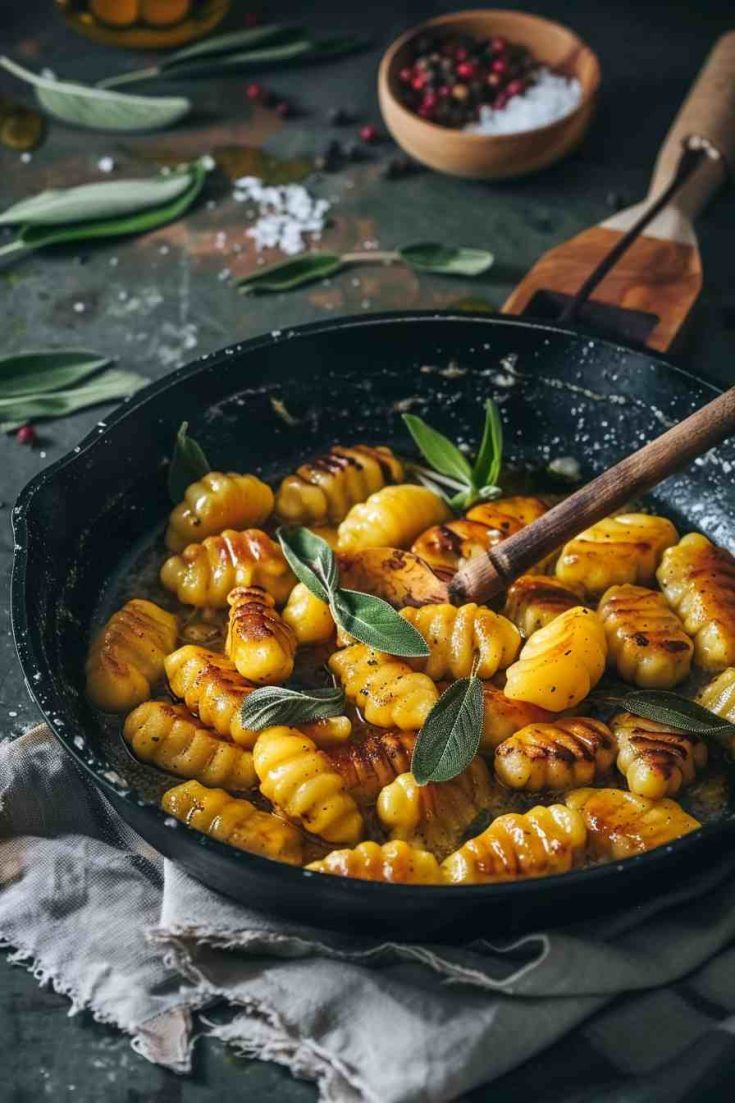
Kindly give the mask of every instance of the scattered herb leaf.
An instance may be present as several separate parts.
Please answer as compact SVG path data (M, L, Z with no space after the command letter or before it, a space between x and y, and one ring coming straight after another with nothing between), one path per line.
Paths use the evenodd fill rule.
M356 639L375 649L392 655L406 657L428 656L430 651L422 635L387 602L380 598L362 592L344 589L339 589L331 596L330 609L337 625Z
M294 573L312 594L327 604L337 584L337 569L335 557L330 547L324 540L304 527L289 529L279 528L277 535L286 559Z
M420 416L405 413L402 418L417 446L431 467L438 472L470 485L473 479L472 468L464 455L447 437L427 424Z
M475 675L458 680L448 687L432 710L420 731L413 751L411 768L418 784L423 785L429 782L441 782L450 780L466 769L477 752L482 734L484 705L481 681Z
M291 290L310 282L325 278L337 272L345 265L338 254L326 253L314 253L301 256L258 271L240 280L237 287L245 294L259 294Z
M32 420L42 418L61 417L92 406L128 397L147 384L148 380L136 373L112 370L80 387L13 399L0 400L0 430L10 431Z
M494 264L494 254L484 250L460 247L449 247L434 243L418 243L400 248L397 253L409 266L417 270L446 275L470 277L480 276Z
M241 710L242 723L248 729L256 732L273 725L296 726L300 724L341 715L344 711L345 701L344 692L338 688L297 690L279 686L265 686L255 690L245 698Z
M109 363L108 358L87 350L75 349L42 350L10 355L0 358L0 399L5 400L31 396L60 390L77 384Z
M168 490L171 500L176 504L182 501L188 486L212 470L209 460L201 447L193 438L188 435L188 422L181 423L177 433L173 452L168 471Z
M61 189L48 190L16 203L0 215L0 225L50 226L119 218L161 206L181 197L192 184L188 173L174 173L151 178L115 180Z
M502 424L497 407L493 401L485 400L485 423L481 442L472 472L473 481L478 488L497 486L502 466L503 438Z

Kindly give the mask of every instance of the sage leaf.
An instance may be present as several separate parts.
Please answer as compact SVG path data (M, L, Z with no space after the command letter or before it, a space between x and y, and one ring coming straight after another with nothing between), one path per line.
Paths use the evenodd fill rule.
M490 398L485 401L485 421L482 439L475 461L472 474L475 484L481 488L495 487L498 481L502 465L503 437L501 419L496 405Z
M340 588L333 593L330 608L333 617L338 626L354 638L377 650L396 656L409 657L428 656L430 651L422 635L387 602L380 598L357 591Z
M211 471L211 466L201 446L192 438L188 436L188 422L181 423L177 433L173 452L169 466L167 483L169 495L174 504L181 502L189 485Z
M181 62L196 58L209 57L256 48L277 42L293 41L306 38L306 33L302 27L279 24L268 24L208 37L188 46L175 51L164 58L158 67L163 73L173 69Z
M107 131L125 131L158 130L172 125L188 114L191 108L191 102L183 97L153 97L125 94L67 81L42 77L24 68L6 57L0 57L0 65L13 75L33 85L36 99L46 113L57 119L83 128Z
M494 262L493 254L484 250L459 247L449 247L434 243L419 243L399 248L398 253L403 261L416 270L447 275L471 277L477 276L488 270Z
M288 563L296 576L312 594L324 602L329 603L332 592L337 587L337 568L334 554L326 541L303 527L289 529L280 528L276 534Z
M413 751L411 768L418 784L423 785L429 782L441 782L451 780L467 768L478 751L483 727L484 706L481 681L475 676L458 680L449 686L432 710L420 731Z
M456 479L470 487L474 486L472 470L467 459L448 438L430 426L418 415L404 414L403 419L415 443L432 468L441 473Z
M167 204L179 198L190 188L192 181L189 173L173 173L146 179L129 179L102 182L63 189L48 190L16 203L0 215L0 225L54 226L124 217Z
M0 399L15 399L63 389L78 383L107 365L110 361L107 357L85 350L78 349L64 350L33 351L11 355L0 358Z
M238 288L245 294L255 294L270 293L290 290L308 283L331 276L345 267L342 258L337 254L323 252L303 255L295 259L283 262L256 272L238 281Z
M32 420L43 418L61 417L98 404L110 402L128 397L147 384L148 380L136 373L112 370L79 387L31 396L25 396L0 400L0 430L10 431Z
M296 726L318 720L342 715L345 705L344 692L339 688L312 689L298 690L280 686L267 686L256 689L246 697L241 708L242 723L248 729L256 732L274 725Z
M643 690L623 693L621 699L622 707L633 714L695 734L712 737L730 746L735 732L735 725L724 720L696 702L669 691L657 690Z

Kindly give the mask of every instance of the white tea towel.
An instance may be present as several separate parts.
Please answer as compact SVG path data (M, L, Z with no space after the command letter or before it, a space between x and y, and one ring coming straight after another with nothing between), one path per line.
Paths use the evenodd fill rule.
M512 1075L521 1083L532 1058L571 1031L569 1047L644 1083L666 1079L668 1100L684 1099L692 1083L704 1083L735 1042L735 857L640 908L616 913L597 923L527 937L499 947L482 940L464 947L378 942L264 917L208 890L156 854L125 825L44 728L0 747L0 942L82 1008L128 1032L140 1054L180 1072L189 1069L193 1014L206 1008L202 1026L242 1053L286 1064L295 1075L313 1079L328 1103L439 1103L459 1097L477 1084ZM577 1098L580 1071L567 1061L568 1085L554 1084L554 1099Z

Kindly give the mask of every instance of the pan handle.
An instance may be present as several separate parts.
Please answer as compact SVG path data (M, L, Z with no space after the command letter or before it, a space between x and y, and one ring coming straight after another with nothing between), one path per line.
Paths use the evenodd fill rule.
M649 192L649 199L656 198L670 183L676 171L681 152L682 141L695 134L712 145L721 157L704 163L681 190L672 204L693 221L728 175L735 175L735 30L724 35L716 42L695 83L683 104L663 143L656 162Z

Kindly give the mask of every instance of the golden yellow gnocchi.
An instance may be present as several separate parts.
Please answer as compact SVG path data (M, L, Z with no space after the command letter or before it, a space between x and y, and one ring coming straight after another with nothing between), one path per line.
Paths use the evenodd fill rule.
M396 840L381 845L372 841L363 842L353 849L333 851L323 859L309 864L306 868L315 872L384 883L429 884L439 883L441 879L438 863L432 854L411 846L405 842Z
M128 601L124 607L113 614L92 642L86 664L86 693L91 702L104 712L126 712L149 697L152 686L163 677L165 657L177 646L177 617L149 601L137 598Z
M676 543L678 535L672 523L666 518L642 513L630 513L606 518L566 543L556 564L556 576L565 584L580 588L591 596L599 596L612 586L628 583L647 585L654 581L655 573L665 550Z
M257 737L255 733L244 726L240 715L243 703L254 687L246 682L237 671L233 662L224 655L193 645L185 645L168 656L165 663L165 670L171 692L178 698L183 699L188 709L199 717L203 724L245 748L252 749Z
M391 838L404 840L441 858L456 848L463 834L480 812L488 807L491 794L491 781L487 766L482 759L476 757L462 774L448 781L418 785L412 772L403 773L380 791L376 806L378 818Z
M560 803L547 806L536 806L526 813L509 813L497 817L483 833L468 841L443 861L441 868L444 879L453 884L476 884L514 880L567 872L582 859L587 835L584 820L578 812Z
M294 632L275 609L275 602L272 596L258 587L238 587L230 591L228 598L230 608L228 629L225 650L234 663L238 673L250 681L260 685L278 684L287 680L293 672L297 642Z
M681 788L692 783L697 773L706 766L708 757L707 745L697 736L645 718L622 712L612 718L611 727L618 749L617 765L632 792L654 800L675 796Z
M329 660L329 668L340 680L348 699L357 705L368 723L382 728L397 728L403 731L416 731L421 727L439 697L435 684L427 675L414 671L408 663L373 650L365 644L357 643L336 652Z
M470 603L458 608L449 604L425 605L419 608L403 608L400 614L419 631L430 650L429 657L407 660L414 670L422 671L434 680L468 677L475 668L479 678L491 678L498 670L506 668L515 658L521 645L518 631L510 621L489 609Z
M300 466L295 474L287 476L282 482L276 495L275 506L277 516L285 523L295 525L336 525L343 520L352 506L364 500L387 484L399 482L404 476L403 466L388 447L360 445L348 447L335 445L328 453Z
M332 767L342 778L346 787L358 802L367 803L374 802L381 790L398 776L409 771L416 735L412 732L375 731L358 741L354 741L324 751Z
M339 526L338 535L338 551L349 552L371 547L408 548L424 529L449 519L452 513L443 498L427 488L411 484L401 484L393 486L387 486L373 494L364 501L353 506Z
M497 746L516 732L530 724L544 723L553 719L553 713L534 704L521 700L513 700L506 696L503 689L490 682L483 682L483 729L479 751L485 754L493 752Z
M462 566L475 557L484 555L492 543L488 528L480 523L461 518L432 526L418 536L412 545L411 551L429 565L439 578L450 579Z
M180 555L175 555L166 560L161 570L161 582L184 604L202 607L226 607L229 592L235 587L258 586L266 590L280 606L286 601L296 582L280 547L265 533L255 528L241 532L226 530L218 535L208 537L200 543L188 545Z
M536 792L546 789L556 790L590 784L608 772L615 758L616 746L611 731L602 721L586 717L569 717L549 723L532 724L523 728L500 744L495 751L495 772L500 781L511 788Z
M694 662L705 670L719 670L735 664L735 558L726 549L717 547L701 534L690 533L665 553L657 574L658 581L667 601L680 617L685 630L694 639Z
M361 839L363 832L362 816L353 798L348 792L340 775L331 766L329 760L309 737L296 729L280 726L264 729L259 735L254 748L254 763L262 794L287 816L301 824L305 829L331 843L355 844Z
M226 529L243 529L260 526L272 513L275 498L270 487L255 476L211 471L188 486L183 499L171 512L165 538L167 548L173 552L181 552L190 544L199 542Z
M647 851L668 843L700 827L700 823L681 808L674 800L666 799L657 801L628 791L609 788L585 788L572 791L565 798L568 807L582 815L588 834L588 841L594 857L616 860Z
M735 724L735 667L729 667L723 671L701 689L697 699L698 703L725 720Z
M607 645L604 630L595 613L580 605L565 612L530 637L522 649L518 661L508 668L505 695L513 699L528 701L554 712L561 712L575 707L590 693L604 672L607 655Z
M194 779L205 785L240 790L252 788L257 782L251 752L226 739L219 737L198 723L183 705L164 700L151 700L141 704L126 717L122 733L137 758L180 777Z
M292 631L299 645L314 645L328 642L334 634L335 626L328 605L310 592L302 583L298 583L292 591L282 612L282 618Z
M303 860L303 849L301 836L296 828L275 815L259 810L249 800L234 798L223 789L208 788L192 780L168 790L162 797L161 804L163 810L180 821L212 838L242 850L293 865L300 865Z
M693 646L678 617L669 608L663 596L658 592L642 587L626 584L612 587L603 596L597 609L608 639L608 660L623 680L643 688L670 689L686 678L690 671L693 652Z
M528 574L519 577L508 589L503 613L517 628L524 638L530 637L534 632L550 623L564 612L581 604L579 593L550 575Z

